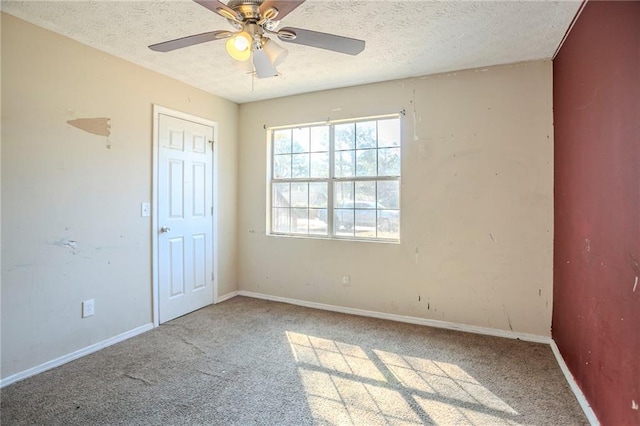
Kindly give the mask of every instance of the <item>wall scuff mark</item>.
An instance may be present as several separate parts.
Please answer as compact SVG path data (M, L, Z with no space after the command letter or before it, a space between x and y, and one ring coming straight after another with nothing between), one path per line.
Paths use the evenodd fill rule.
M508 322L509 327L512 332L513 330L513 329L509 314L507 309L506 308L506 307L503 303L503 308L506 314Z
M631 254L627 252L627 253L631 260L632 264L632 268L636 273L640 273L640 266L636 260Z
M635 292L638 284L638 275L637 277L636 275L634 284L633 288L633 292Z

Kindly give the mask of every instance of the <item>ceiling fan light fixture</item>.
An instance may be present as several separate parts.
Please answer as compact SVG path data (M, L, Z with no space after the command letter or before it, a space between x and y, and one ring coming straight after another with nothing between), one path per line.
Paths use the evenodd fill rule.
M265 40L263 48L269 59L274 67L280 65L288 55L288 50L282 47L270 39L265 37L264 40Z
M248 33L243 31L239 33L227 40L226 45L226 49L229 55L234 59L240 61L245 61L249 59L251 54L251 48L252 38Z
M260 41L253 44L252 58L253 64L256 74L258 78L264 78L273 77L277 76L277 71L271 59L268 55L264 47Z

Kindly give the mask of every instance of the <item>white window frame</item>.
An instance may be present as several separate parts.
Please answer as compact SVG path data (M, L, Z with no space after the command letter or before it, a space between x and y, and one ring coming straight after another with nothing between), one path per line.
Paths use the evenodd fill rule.
M268 144L267 155L268 162L267 169L267 206L266 223L267 235L283 237L360 241L400 243L401 207L401 194L403 127L402 113L390 114L339 120L330 120L322 122L282 126L266 127ZM381 120L397 118L400 123L399 145L400 151L400 174L396 176L355 176L341 177L335 177L335 125ZM393 181L398 182L398 223L397 238L365 237L355 235L337 235L334 226L334 184L340 182L379 182L381 181ZM274 147L274 132L285 129L308 128L316 126L329 126L329 176L325 178L314 178L310 177L300 178L273 178L275 156ZM273 193L274 183L313 183L320 182L327 184L327 234L299 233L291 232L274 232L272 219L273 209ZM376 146L376 151L381 148ZM380 211L376 209L376 214Z

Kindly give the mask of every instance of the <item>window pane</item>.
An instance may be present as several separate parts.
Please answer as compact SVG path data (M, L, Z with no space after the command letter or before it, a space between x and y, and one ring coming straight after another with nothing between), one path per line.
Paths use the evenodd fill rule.
M378 147L400 147L400 119L396 119L382 120L378 121Z
M309 233L317 235L328 235L327 222L327 209L309 209Z
M318 127L311 127L311 140L310 147L312 152L325 152L329 150L329 134L330 126L320 126Z
M355 182L355 208L363 208L376 209L376 182L372 181L367 182Z
M399 239L399 210L379 210L378 213L377 223L378 237L382 238Z
M327 208L328 194L328 187L327 183L323 182L314 182L309 184L309 202L311 207L322 208Z
M354 157L355 151L336 151L335 154L335 158L334 173L336 177L350 177L355 175L355 164Z
M336 182L334 185L334 208L353 208L354 192L354 182Z
M360 238L376 238L376 231L375 227L373 228L369 227L365 227L363 228L356 228L355 237Z
M313 153L309 155L311 156L310 165L310 176L313 178L324 178L329 177L329 153Z
M364 122L356 123L356 149L369 148L376 148L376 124L375 120L370 122Z
M291 177L291 155L274 155L273 174L274 179L285 179Z
M305 152L309 152L309 135L310 129L307 127L303 128L293 129L293 135L292 152L297 153Z
M378 176L399 176L401 167L400 158L400 148L386 148L378 150Z
M309 212L307 208L292 208L291 211L292 218L291 223L291 232L296 233L308 233L308 216Z
M292 166L291 177L296 178L304 178L309 177L309 154L304 154L294 154L290 157L292 157Z
M376 209L355 209L355 225L356 231L361 232L368 232L373 234L368 236L375 236L376 220Z
M277 130L273 132L274 149L274 154L278 154L289 153L291 152L291 129L285 129L281 130Z
M272 197L273 195L272 205L276 207L290 207L290 190L289 183L278 183L273 185L273 192Z
M291 183L291 207L308 207L308 183Z
M398 181L378 181L377 186L377 196L378 204L379 208L395 209L399 209L400 206L399 201L400 190L400 186Z
M356 176L377 176L376 149L369 149L367 150L360 150L356 151Z
M335 138L335 150L349 150L355 148L355 123L350 123L348 124L339 124L334 126Z
M287 208L274 208L272 218L272 228L274 232L279 232L286 233L290 232L290 225L289 227L290 219L290 210Z
M346 236L354 236L354 209L335 209L334 220L334 230L337 235Z

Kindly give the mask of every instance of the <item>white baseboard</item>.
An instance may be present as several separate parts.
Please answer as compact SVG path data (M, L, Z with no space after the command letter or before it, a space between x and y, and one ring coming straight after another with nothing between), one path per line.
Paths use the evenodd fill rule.
M586 398L579 387L564 360L554 340L552 340L550 344L551 348L560 368L583 411L588 420L592 426L599 426L600 424L596 416Z
M223 302L232 298L238 296L238 291L234 291L221 296L219 296L216 301L215 304L217 304Z
M102 349L153 329L153 323L146 324L113 337L91 345L55 359L23 371L12 375L0 380L0 388L7 386L18 381L43 372L59 366Z
M525 333L520 333L486 327L482 327L429 319L385 313L318 303L287 298L246 291L237 291L238 295L302 306L312 308L342 313L388 320L432 327L473 333L515 339L532 342L550 344L552 339L549 337Z

